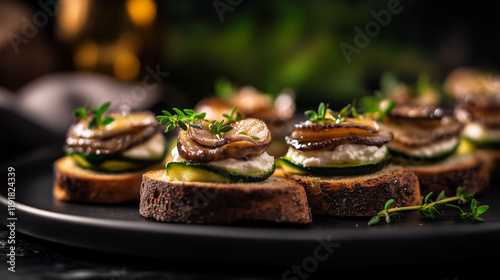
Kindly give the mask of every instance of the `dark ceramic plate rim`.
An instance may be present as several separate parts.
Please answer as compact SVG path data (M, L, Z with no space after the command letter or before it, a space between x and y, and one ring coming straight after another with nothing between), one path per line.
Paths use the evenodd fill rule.
M16 216L18 220L17 231L39 238L67 245L96 250L140 256L192 259L192 255L184 254L182 249L187 243L197 247L200 254L194 259L211 260L210 254L220 255L220 260L229 261L246 261L259 262L265 260L261 252L249 253L241 259L223 258L231 253L240 252L249 246L259 250L276 250L284 253L279 256L288 264L293 258L286 248L293 245L299 257L318 244L318 239L331 239L354 250L365 250L367 260L376 256L371 254L389 245L395 248L411 243L415 250L421 249L429 241L445 242L444 247L452 248L457 239L481 237L481 242L487 244L500 234L500 222L487 222L479 224L461 223L446 225L428 223L421 227L410 227L398 226L405 223L387 225L383 224L365 229L343 228L280 227L254 226L203 225L163 223L148 221L143 222L87 217L44 210L16 201ZM123 240L113 238L117 233L125 238L141 237L141 241L129 243L127 248L122 248ZM45 152L38 155L38 160L49 159L54 157L54 152ZM9 202L5 196L0 195L0 206L5 210ZM66 234L78 230L88 232L90 236ZM1 211L2 224L7 220L7 211ZM220 252L212 252L215 245L223 245ZM94 240L91 234L99 234L103 240ZM30 160L24 160L16 164L19 168ZM170 254L164 255L164 247L169 247ZM356 223L366 223L368 219L359 219ZM163 245L161 249L153 247L159 242ZM140 249L146 245L154 246L146 250ZM357 258L357 263L363 262ZM20 187L17 191L24 191Z

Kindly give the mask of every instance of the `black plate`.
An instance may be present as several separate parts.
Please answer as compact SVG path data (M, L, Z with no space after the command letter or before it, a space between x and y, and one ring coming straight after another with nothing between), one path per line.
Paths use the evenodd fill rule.
M422 220L417 213L409 213L399 222L388 225L384 223L371 227L366 226L368 219L345 219L322 217L315 217L312 224L303 226L249 223L230 226L208 225L194 225L163 223L147 220L138 214L138 202L110 206L60 202L52 199L52 164L59 154L52 149L35 154L14 164L16 180L16 231L50 241L82 248L139 256L183 260L247 263L269 263L287 265L341 264L345 265L380 264L390 259L391 263L421 261L423 253L428 256L422 260L450 259L477 256L500 256L500 188L492 187L477 198L481 204L490 204L490 209L484 216L486 223L472 223L458 220L451 215L433 221ZM0 195L1 223L7 223L7 185L5 182ZM7 183L7 165L1 170L2 176ZM446 252L446 256L435 252Z

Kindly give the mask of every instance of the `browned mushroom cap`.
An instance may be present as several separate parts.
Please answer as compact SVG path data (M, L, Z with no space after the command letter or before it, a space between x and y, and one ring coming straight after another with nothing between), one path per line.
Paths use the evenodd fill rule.
M430 120L437 119L439 120L446 116L450 115L451 111L446 110L442 108L436 107L423 106L415 105L398 105L390 111L391 118L401 119L422 120Z
M200 127L193 126L189 126L188 132L191 139L201 146L212 148L217 148L229 143L241 141L248 141L253 143L258 146L269 146L271 141L271 135L269 130L264 122L258 119L249 118L227 124L234 128L224 134L222 139L218 139L208 126L212 123L210 122L202 120L196 122ZM248 135L252 136L254 137L249 137Z
M101 127L93 129L88 129L88 120L80 120L69 128L65 146L66 151L71 152L93 153L106 154L113 154L121 152L134 145L144 142L158 131L158 124L153 113L149 112L142 112L138 113L131 113L124 116L117 114L112 114L108 115L115 119L111 124Z
M445 117L440 120L431 120L427 121L418 120L412 121L408 120L397 122L390 122L389 125L394 134L394 141L398 141L404 145L411 147L417 147L431 144L458 136L463 126L453 117Z
M462 123L476 122L486 126L492 128L500 127L500 110L496 109L490 109L476 108L463 105L460 105L455 108L454 112L456 119Z
M380 146L392 140L393 136L391 131L386 127L368 119L349 119L347 123L332 123L318 124L307 122L296 125L292 134L286 138L287 143L292 147L298 150L306 151L315 150L332 150L336 147L343 144L359 144Z
M304 151L321 150L334 150L337 146L345 144L353 144L372 145L380 147L386 143L390 142L393 138L393 134L389 129L385 127L381 127L380 131L372 136L352 136L334 137L329 139L318 141L303 141L296 139L288 137L286 138L287 144L298 150Z
M271 140L271 135L267 126L263 121L256 119L246 119L230 123L233 129L225 133L221 139L217 139L207 126L211 123L204 121L199 121L200 128L192 126L186 131L180 131L178 137L177 148L180 156L188 161L200 163L221 160L229 158L242 159L248 159L262 154L270 144ZM242 132L248 135L239 134ZM249 136L254 136L255 139Z
M288 138L293 139L297 139L301 141L322 141L338 137L355 136L374 136L379 131L379 124L372 120L368 119L348 119L346 123L340 123L330 122L318 124L319 123L305 122L296 124L292 133Z

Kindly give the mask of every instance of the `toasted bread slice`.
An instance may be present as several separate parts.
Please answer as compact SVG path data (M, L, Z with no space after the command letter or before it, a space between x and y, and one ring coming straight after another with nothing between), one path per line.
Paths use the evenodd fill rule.
M395 199L393 207L400 207L420 204L420 192L418 180L414 173L407 169L393 165L389 165L384 168L374 173L356 176L318 176L296 175L286 176L299 183L305 188L309 204L313 215L352 216L373 216L383 209L386 202L390 199ZM275 174L284 174L279 171Z
M157 166L153 166L149 169L130 173L103 173L81 168L71 157L64 157L54 162L54 183L53 194L56 199L67 201L72 201L96 203L117 203L138 200L140 187L142 180L142 174L152 168L161 168L162 164Z
M466 186L468 191L472 191L477 193L482 191L490 185L490 177L487 162L476 153L470 153L468 154L455 154L441 161L435 163L429 164L416 165L408 166L418 177L422 194L426 195L432 191L437 196L443 189L447 196L454 196L458 187Z
M305 192L302 186L293 181L278 177L272 176L264 181L253 183L219 183L170 181L165 169L144 173L140 194L140 214L144 217L166 222L195 223L224 224L239 221L270 221L282 223L294 223L303 224L310 223L312 219Z

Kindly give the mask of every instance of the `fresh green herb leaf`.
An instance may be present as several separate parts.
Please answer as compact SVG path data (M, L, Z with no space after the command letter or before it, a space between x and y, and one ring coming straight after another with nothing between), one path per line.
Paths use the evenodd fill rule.
M388 208L394 203L394 199L389 199L386 203L384 207L384 210L390 209Z
M239 134L247 136L254 140L257 140L261 138L254 136L250 135L245 132L240 132Z
M88 104L89 102L87 101L84 106L85 107L78 108L74 111L74 115L76 118L80 118L84 120L87 120L87 116Z
M396 102L392 100L386 100L388 99L383 100L377 96L366 96L362 98L361 97L359 110L365 115L373 118L379 122L384 122L385 120L390 114L392 110L396 105Z
M432 193L430 193L424 197L422 195L420 205L395 208L389 208L395 201L392 199L388 200L384 206L383 210L369 220L368 225L371 226L377 224L383 216L385 219L386 223L390 223L394 219L398 219L402 217L402 211L412 211L417 210L425 218L434 218L437 216L442 216L445 212L441 209L444 206L453 211L458 217L475 222L482 222L485 220L478 216L487 212L489 208L489 205L478 206L477 200L473 199L474 193L472 192L465 192L465 186L457 189L456 195L452 197L446 197L443 191L438 196L436 202L432 201L431 197ZM462 208L454 204L448 202L470 202L471 213L464 212Z
M225 98L227 99L231 97L236 90L236 87L232 84L230 80L224 77L217 79L214 84L215 94L220 97Z
M338 113L335 112L328 108L328 104L325 105L322 101L318 107L317 112L313 110L308 110L303 113L309 118L309 121L317 123L319 122L332 121L336 123L346 123L346 117L352 112L353 112L352 108L353 108L350 104L345 107ZM331 116L331 118L326 116L328 112ZM357 110L356 113L357 116Z
M97 128L101 126L102 125L107 125L113 122L115 118L110 117L106 117L103 121L102 117L105 112L109 107L111 104L110 102L106 102L98 108L93 108L90 110L94 113L94 117L89 123L88 129L92 129Z
M237 108L235 105L232 110L230 115L224 114L223 115L227 120L228 123L231 122L242 120L243 118L241 114L242 113L236 112ZM236 113L236 116L233 115Z
M478 215L481 215L487 212L489 208L489 206L488 205L484 205L477 208L478 212L477 210Z
M379 215L375 215L377 216L374 216L369 220L368 225L371 226L377 224L378 224L378 223L380 220Z
M233 129L233 127L229 125L222 125L224 124L224 120L222 120L219 122L215 121L211 124L209 126L210 131L215 135L217 139L222 139L223 137L223 133L225 133Z
M197 120L205 120L206 113L195 114L197 113L194 110L190 109L185 109L182 111L174 107L173 110L176 114L172 114L164 109L162 112L165 115L160 115L156 117L161 125L167 126L165 132L172 131L175 127L179 127L185 131L188 129L188 126L199 127L201 126L196 123Z

